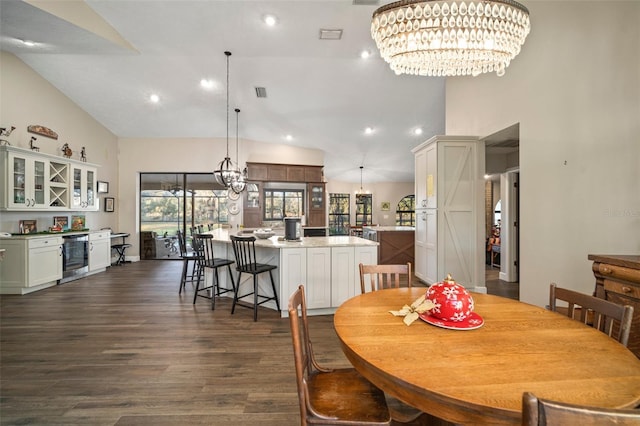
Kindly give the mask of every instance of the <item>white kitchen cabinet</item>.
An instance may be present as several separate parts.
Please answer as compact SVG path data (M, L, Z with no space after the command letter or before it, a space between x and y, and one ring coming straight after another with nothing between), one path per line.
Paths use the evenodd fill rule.
M77 165L72 165L71 169L72 175L72 194L71 207L75 210L87 210L89 211L98 209L96 194L96 168L91 166Z
M88 260L89 272L93 272L104 269L111 265L111 246L110 242L111 232L107 230L96 232L89 233L89 247Z
M6 249L4 261L0 262L0 294L24 294L51 286L56 285L58 280L62 278L63 261L62 256L62 245L63 241L60 236L46 236L20 239L16 238L0 238L0 248Z
M98 204L96 195L97 165L91 164L49 154L41 153L10 146L0 146L0 210L15 211L29 211L33 210L44 211L94 211L98 209Z
M7 192L3 199L4 203L3 207L15 210L23 210L42 209L48 207L48 196L46 184L48 180L48 162L45 160L25 152L3 151L3 156L2 160L6 173L3 173L6 180L6 185L3 185Z
M415 237L416 263L415 272L417 277L429 284L440 281L450 274L458 282L466 287L480 292L485 291L484 266L484 150L483 143L475 137L435 136L412 150L415 156L416 184L416 230Z
M319 309L331 307L331 249L326 247L318 248L289 248L281 250L281 273L282 281L281 294L281 309L286 310L286 303L290 295L296 290L299 285L304 285L307 305L308 309Z

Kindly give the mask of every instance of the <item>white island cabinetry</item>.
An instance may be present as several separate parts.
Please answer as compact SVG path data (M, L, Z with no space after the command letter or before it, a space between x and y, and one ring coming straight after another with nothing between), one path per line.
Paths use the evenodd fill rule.
M256 240L255 245L258 262L271 264L278 267L273 274L278 294L281 317L288 317L288 298L300 285L304 285L307 303L308 315L319 315L332 314L346 300L360 293L360 288L358 263L377 264L378 243L360 238L347 236L315 237L306 237L298 241L282 241L277 236L263 240ZM228 231L221 229L208 232L214 236L216 257L235 258L230 244ZM260 274L259 279L260 294L270 295L272 292L268 274ZM252 284L251 277L242 277L240 294L245 294ZM231 288L226 272L220 269L221 287ZM211 284L214 275L209 271L204 273L207 285ZM262 306L276 310L275 303L270 301Z

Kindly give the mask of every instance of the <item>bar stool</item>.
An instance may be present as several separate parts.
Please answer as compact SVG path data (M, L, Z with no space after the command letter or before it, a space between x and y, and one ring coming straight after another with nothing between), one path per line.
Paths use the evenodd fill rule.
M196 251L189 252L187 248L185 236L179 229L176 234L178 240L180 255L183 261L183 266L179 291L179 295L185 287L186 282L194 282L198 279L199 272L198 270L199 266L198 262L200 254ZM191 274L188 274L189 265L190 261L192 269Z
M255 252L255 242L256 238L253 236L235 236L231 235L230 237L236 261L236 270L238 271L237 284L235 287L234 297L231 314L234 313L236 304L243 307L253 308L254 312L254 321L257 321L257 310L258 306L274 299L278 311L280 311L278 296L272 272L277 266L273 265L257 263ZM273 296L265 296L259 294L258 275L265 272L269 273L273 292ZM240 286L242 272L253 275L253 291L242 295L238 295ZM238 304L239 299L254 295L254 300L253 307L246 305Z
M198 297L206 298L211 300L211 309L215 310L215 297L230 292L235 292L235 285L230 265L235 262L232 260L215 257L213 242L213 236L209 234L197 234L193 236L197 245L201 251L200 266L193 302L194 305ZM220 289L219 280L218 268L227 266L228 272L231 281L232 289ZM214 280L211 286L200 288L200 282L205 268L211 268L214 272ZM208 295L209 289L211 296Z

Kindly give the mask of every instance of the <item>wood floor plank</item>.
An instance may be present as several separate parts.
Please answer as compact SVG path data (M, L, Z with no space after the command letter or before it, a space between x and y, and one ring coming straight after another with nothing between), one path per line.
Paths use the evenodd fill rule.
M258 323L254 323L252 310L240 309L232 316L230 300L222 298L212 312L208 300L200 299L193 305L193 286L188 284L186 293L177 294L182 262L150 260L113 267L106 272L23 296L0 296L0 424L5 425L246 425L253 424L285 426L299 424L299 413L288 319L282 319L273 311L260 307ZM348 366L333 330L332 316L310 317L311 334L319 361L326 365Z

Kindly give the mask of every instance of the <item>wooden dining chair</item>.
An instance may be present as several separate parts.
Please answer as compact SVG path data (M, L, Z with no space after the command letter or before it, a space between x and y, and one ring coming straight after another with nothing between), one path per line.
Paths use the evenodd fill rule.
M533 394L529 392L523 393L522 410L522 426L529 426L577 425L584 426L604 426L608 425L629 426L636 426L640 425L640 410L634 409L609 409L575 405L538 398Z
M557 312L566 310L566 315L571 318L593 327L605 333L627 347L633 314L633 307L628 305L620 305L600 298L559 287L554 283L550 283L550 301L549 306L551 311ZM558 308L557 303L558 299L565 302L569 305L565 308Z
M369 265L359 264L361 291L363 294L367 292L368 287L370 292L387 288L397 288L406 283L408 288L412 286L412 271L411 264L409 261L407 264L387 265Z
M292 338L301 421L302 426L315 424L330 425L391 425L391 420L383 392L363 377L353 368L334 369L322 367L316 362L309 334L304 288L301 284L289 298L288 309Z

